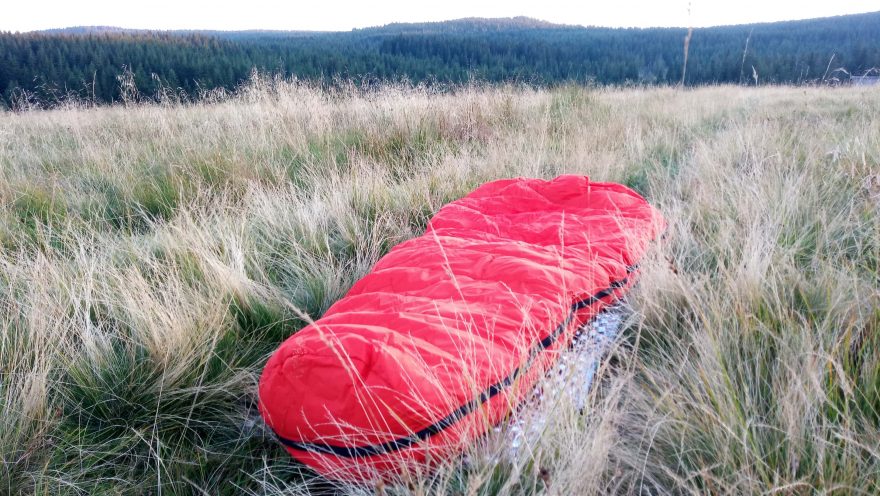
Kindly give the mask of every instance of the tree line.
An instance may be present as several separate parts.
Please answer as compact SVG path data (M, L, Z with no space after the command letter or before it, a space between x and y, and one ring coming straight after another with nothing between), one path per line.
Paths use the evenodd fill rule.
M202 31L155 32L100 28L78 28L26 33L0 33L0 100L5 107L27 97L52 103L71 95L104 104L125 99L126 83L137 87L142 98L154 98L168 89L191 98L213 88L233 90L256 71L332 84L340 79L362 81L405 79L417 83L459 83L473 80L493 82L516 81L537 85L552 85L571 82L603 84L678 84L683 76L685 28L618 29L556 25L522 18L507 20L470 19L437 23L395 24L382 27L330 33L246 31L242 32ZM822 19L694 29L690 42L685 84L696 85L719 83L757 84L772 83L797 84L836 81L880 67L880 12Z

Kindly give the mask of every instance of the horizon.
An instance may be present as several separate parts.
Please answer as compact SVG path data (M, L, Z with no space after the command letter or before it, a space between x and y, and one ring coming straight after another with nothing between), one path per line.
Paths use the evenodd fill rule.
M520 0L507 2L502 5L470 5L462 0L452 0L441 6L414 5L396 0L388 0L377 6L375 2L368 6L343 0L330 1L321 9L299 9L290 5L278 5L271 0L253 0L247 9L232 9L216 3L196 2L178 5L169 0L156 0L154 8L133 12L120 11L106 0L93 0L72 5L54 0L40 2L40 9L26 8L19 4L7 10L0 22L0 31L23 33L58 29L107 27L128 30L163 31L189 30L196 31L288 31L343 32L395 24L446 22L470 18L497 19L525 17L554 24L585 27L616 28L695 28L790 21L878 12L876 3L863 0L842 0L833 4L791 5L787 2L769 5L759 0L743 0L735 5L675 0L661 4L644 0L622 0L612 5L597 5L574 12L562 2L551 0L538 5ZM30 18L34 9L41 12L40 18Z
M268 32L311 33L345 33L360 30L375 29L393 25L438 24L472 20L505 21L513 21L519 19L529 20L559 27L609 29L686 29L690 27L698 29L744 25L767 24L782 22L794 22L848 16L880 13L880 9L875 11L859 12L817 17L748 22L732 24L716 24L701 26L685 26L681 25L659 26L613 26L558 23L538 18L526 16L486 17L479 17L475 16L426 21L393 21L385 24L357 27L346 30L290 29L256 28L226 29L200 28L176 28L170 29L135 27L128 27L112 25L73 25L18 32L22 34L33 33L59 31L74 29L102 29L128 31L161 32Z

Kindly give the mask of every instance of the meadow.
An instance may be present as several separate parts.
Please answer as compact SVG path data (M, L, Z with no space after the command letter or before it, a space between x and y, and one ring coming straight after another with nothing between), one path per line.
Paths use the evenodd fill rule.
M255 78L241 91L197 103L174 101L97 107L75 101L53 111L0 112L0 492L10 494L306 494L332 490L346 494L878 494L880 490L880 94L875 88L760 87L714 86L700 89L470 86L442 93L419 87L389 86L368 93L349 86L326 91L304 83ZM641 282L628 298L629 316L583 412L559 404L536 447L507 460L489 440L437 470L380 487L331 486L297 465L263 428L256 410L256 385L262 366L276 345L331 305L393 245L421 233L433 212L488 180L516 176L552 177L566 172L632 186L663 212L670 226L643 266Z

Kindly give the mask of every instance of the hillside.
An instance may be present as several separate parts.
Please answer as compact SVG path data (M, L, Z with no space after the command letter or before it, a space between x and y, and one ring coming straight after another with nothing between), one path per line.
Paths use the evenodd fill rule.
M510 18L466 18L435 22L413 23L391 23L387 25L352 29L350 33L373 34L428 33L479 32L504 31L514 29L548 29L577 27L563 25L521 16ZM249 29L251 30L222 31L212 30L174 30L165 32L177 34L208 34L228 38L234 38L246 36L280 36L333 34L342 35L346 32L310 31L293 31ZM86 35L112 32L132 34L145 32L150 30L130 29L105 26L75 26L71 27L42 30L37 32L48 34Z
M495 434L469 449L466 457L445 459L439 471L371 487L338 487L338 494L864 494L880 493L880 207L880 93L873 88L802 88L717 86L697 89L471 86L452 93L403 86L381 87L371 93L257 79L246 90L214 103L136 105L6 113L0 123L0 492L11 494L196 494L303 495L328 485L296 464L264 429L255 410L256 380L269 354L283 339L326 310L393 245L422 233L431 214L486 181L513 176L551 177L570 172L631 185L662 211L670 226L645 263L612 357L604 363L584 411L569 403L556 404L536 446L511 455Z
M465 19L436 23L397 24L337 33L258 31L219 32L207 31L156 32L82 27L38 33L0 34L0 89L5 105L53 104L70 97L107 102L123 100L118 76L129 69L142 99L196 98L217 87L230 91L248 79L253 70L329 84L348 78L360 84L402 79L436 85L455 84L475 80L491 82L518 82L547 87L568 82L610 84L677 84L682 78L684 28L624 29L555 25L527 18L504 19ZM880 12L811 20L695 29L691 42L685 83L691 85L726 83L746 84L827 82L880 67Z

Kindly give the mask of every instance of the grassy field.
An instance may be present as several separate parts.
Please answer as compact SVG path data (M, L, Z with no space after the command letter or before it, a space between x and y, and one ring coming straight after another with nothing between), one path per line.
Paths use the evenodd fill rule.
M339 487L339 491L358 494L777 494L878 494L880 484L880 91L854 88L554 89L469 87L448 95L395 86L365 95L353 90L322 91L300 84L256 80L240 94L194 105L138 105L0 114L0 494L303 494L327 486L299 467L263 430L255 411L256 380L270 352L309 317L317 317L394 244L420 233L431 213L487 180L518 175L545 177L572 172L632 186L662 210L670 224L629 301L633 312L583 415L560 405L537 447L513 460L497 461L491 442L474 448L466 463L453 459L434 473L380 488Z

